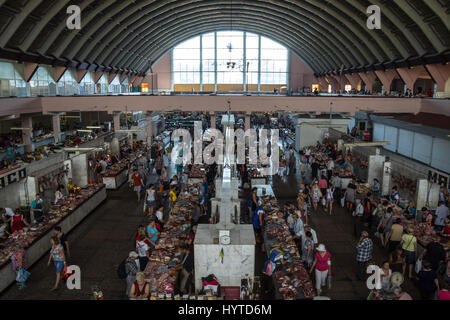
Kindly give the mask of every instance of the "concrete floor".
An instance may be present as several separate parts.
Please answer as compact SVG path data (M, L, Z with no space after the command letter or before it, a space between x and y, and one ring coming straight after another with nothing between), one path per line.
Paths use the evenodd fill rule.
M105 299L124 299L125 281L118 279L116 271L118 265L134 247L134 237L136 233L137 226L145 221L142 212L142 204L138 206L134 192L125 184L117 191L108 191L107 200L101 205L68 235L72 256L70 263L81 267L81 290L69 290L63 285L55 292L49 292L55 280L54 266L47 267L47 255L30 268L31 276L27 283L28 287L20 292L14 284L0 295L0 299L60 299L64 300L81 299L91 299L91 286L99 286L103 291ZM353 299L357 300L366 299L369 292L364 282L356 280L356 273L355 248L356 240L353 234L353 221L350 213L337 206L334 216L330 216L320 209L312 214L310 218L310 223L316 231L320 243L324 243L332 255L333 280L332 289L323 293L333 299ZM281 204L288 200L293 201L296 197L301 178L299 174L283 179L277 176L273 177L273 189ZM258 245L255 270L262 276L262 283L270 283L270 279L260 274L265 258ZM387 257L387 253L380 248L378 240L375 240L374 258L377 263L381 264ZM419 297L417 290L411 282L407 282L403 287L415 299ZM248 191L244 190L241 194L244 213ZM269 290L261 298L270 298L274 295Z

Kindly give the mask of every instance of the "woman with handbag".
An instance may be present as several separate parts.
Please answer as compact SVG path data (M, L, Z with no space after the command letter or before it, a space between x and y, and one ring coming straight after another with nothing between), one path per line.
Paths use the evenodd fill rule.
M398 246L395 251L391 252L389 258L389 264L393 272L398 272L402 274L403 276L405 275L406 265L404 250L399 246Z
M313 186L312 189L312 199L314 210L317 211L318 203L322 197L322 193L321 192L317 181L315 181Z
M392 207L388 207L377 228L377 232L379 233L382 246L385 247L387 246L389 238L388 237L390 233L393 222L393 220Z
M417 238L413 235L414 231L414 227L409 227L407 230L407 234L404 234L402 237L401 243L400 243L405 253L405 258L409 273L408 275L410 279L412 278L412 274L413 268L416 262L415 259L415 254L417 251Z
M16 273L16 277L17 285L19 290L26 288L26 287L25 283L30 274L26 269L26 265L25 254L24 250L18 245L16 245L15 250L15 252L11 257L12 266Z
M51 290L51 291L55 291L58 287L64 267L66 264L66 260L63 247L62 246L58 237L54 236L50 239L52 247L51 245L50 255L48 261L48 266L50 266L50 263L52 259L56 268L56 281L54 286Z
M317 295L320 296L321 288L327 285L326 280L327 276L331 276L331 255L326 249L324 244L320 244L317 248L317 252L314 256L314 261L309 271L310 275L314 269L315 271L316 285Z

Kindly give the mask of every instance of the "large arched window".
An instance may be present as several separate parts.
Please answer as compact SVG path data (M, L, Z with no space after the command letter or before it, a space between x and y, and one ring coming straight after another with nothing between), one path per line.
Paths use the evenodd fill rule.
M288 77L288 49L278 43L267 38L256 34L237 31L224 31L204 34L190 39L173 48L172 55L172 77L173 91L269 91L287 89Z

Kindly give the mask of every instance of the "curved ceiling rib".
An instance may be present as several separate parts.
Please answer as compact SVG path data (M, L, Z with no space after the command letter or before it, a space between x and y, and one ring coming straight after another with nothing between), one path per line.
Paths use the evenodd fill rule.
M368 38L363 36L364 29L359 27L348 20L338 12L330 5L334 2L327 3L326 6L324 2L318 1L310 1L306 0L305 2L308 3L316 9L314 10L322 10L322 12L329 14L335 21L334 25L337 27L342 26L346 26L356 37L358 39L363 42L365 46L369 49L371 54L375 56L378 61L383 61L384 59L382 56L382 50L378 51L374 46L372 42Z
M23 42L23 43L19 45L19 49L24 52L25 52L29 49L33 42L39 35L44 28L48 23L58 12L64 8L66 8L67 4L70 0L60 0L62 1L58 1L56 5L52 7L50 11L48 11L44 17L40 20L38 24L34 26Z
M444 47L430 27L427 23L424 23L423 19L419 15L412 7L410 2L402 0L403 1L393 0L397 5L403 9L403 10L409 17L422 31L425 35L427 39L431 42L435 50L439 53L443 52L445 49Z
M324 50L324 52L335 52L340 57L341 61L344 60L346 65L357 65L354 58L345 56L345 53L338 47L334 46L334 48L328 48L328 50ZM263 13L267 15L272 14L276 14L278 19L282 19L283 17L282 13L280 13L273 11L268 11L268 12ZM314 38L318 38L319 34L317 30L312 30L311 33L307 29L306 32ZM151 19L152 23L151 27L155 25L161 27L160 20ZM305 26L309 29L312 28L304 23L305 22L300 21L299 26ZM283 23L289 23L294 28L296 25L287 20L285 21L279 20ZM193 13L197 13L200 8L192 8L189 10L193 10ZM325 33L325 37L330 40L328 45L333 45L329 36ZM258 11L254 11L253 7L250 11L249 9L248 12L254 12L260 15L262 14ZM135 35L135 42L143 42L138 39L139 35ZM177 11L177 19L180 19L181 12ZM120 44L125 47L128 47L128 43L127 42ZM303 36L296 31L294 32L301 38ZM95 61L95 59L89 58L88 61ZM165 19L169 19L169 16L164 15ZM124 37L128 42L130 37ZM131 29L130 27L128 33L132 33ZM327 46L328 46L326 42L321 44ZM353 63L350 63L349 59L352 59ZM139 29L139 25L134 28ZM147 37L143 37L146 39L152 39ZM150 27L150 24L144 24L147 25ZM187 11L183 11L184 14ZM158 35L159 33L154 32ZM237 8L236 11L239 12ZM163 16L162 14L158 16ZM311 39L308 41L311 42ZM153 30L155 29L150 29Z
M158 12L155 19L151 17L148 18L150 22L147 22L147 19L142 19L141 18L142 22L137 21L133 27L129 27L128 33L132 34L134 30L138 30L141 26L146 25L155 24L158 18L164 17L168 14L173 13L179 14L180 9L180 5L177 1L177 3L173 3L174 7L176 5L178 10L172 9L166 13L167 9L163 12ZM106 65L112 62L108 60L104 61L103 58L107 57L114 47L128 47L129 41L130 43L130 38L124 36L120 39L125 39L125 41L120 43L113 41L109 50L104 51L102 56L97 61L102 64L103 60ZM200 10L204 3L201 7L200 5L194 6L191 5L192 10ZM215 1L214 4L223 2L224 4L229 6L229 1ZM233 2L233 7L236 7L236 2L237 1ZM226 8L219 8L226 12ZM329 30L331 26L327 26L327 30ZM254 5L255 2L252 2L252 8ZM245 6L248 7L245 3L249 2L243 2ZM134 38L138 38L137 34ZM143 41L138 39L135 41ZM265 8L261 8L262 11ZM339 45L343 46L342 44Z
M229 21L228 16L218 15L214 16L214 21L211 20L208 13L204 14L190 15L190 18L183 18L180 23L173 23L173 26L170 25L166 26L157 24L159 29L171 29L182 24L185 27L192 23L196 22L196 19L204 21L207 25L219 22L225 22ZM255 14L246 13L245 17L241 18L239 15L235 15L233 25L236 22L249 20L246 18L251 18L252 21L259 21L263 25L268 26L272 25L276 21L265 14ZM146 53L141 48L147 43L135 42L129 45L129 49L140 54ZM317 56L322 56L324 59L331 67L339 63L334 57L329 57L329 59L319 52L315 52ZM303 35L296 32L297 39L303 39L303 46L314 39L305 33ZM330 52L332 51L327 45L321 41L317 44L323 53ZM288 32L289 28L285 27L283 22L279 27L279 31ZM152 41L157 42L159 37L163 36L165 33L157 31L158 37L152 38ZM116 63L121 64L120 58L123 57L123 53L116 61L113 65ZM183 30L183 28L178 28L178 30ZM288 36L292 38L292 33Z
M408 27L404 24L394 15L392 11L389 7L385 6L382 12L382 26L381 30L389 37L393 40L392 41L396 46L400 52L403 59L406 59L413 55L402 43L395 39L395 35L402 35L413 48L417 54L421 55L424 53L425 49L418 43L417 39L413 36ZM386 18L391 28L388 28L388 32L383 31L383 24L386 24ZM359 9L365 14L367 7L363 5L358 5ZM349 2L356 8L356 3L360 2L357 0L346 0ZM372 3L381 7L382 5L381 1L373 0Z
M43 55L46 55L50 47L57 39L63 32L66 28L66 21L63 17L59 23L57 27L52 30L51 35L46 38L42 44L40 44L39 48L36 49L37 52ZM92 3L96 0L83 0L83 1L79 6L81 10L81 12ZM65 14L65 10L63 10L64 12ZM33 43L35 39L34 38Z
M147 71L149 61L153 62L175 45L191 37L202 33L229 29L254 32L271 38L287 47L308 65L317 75L343 71L351 72L373 68L392 68L399 65L418 64L434 61L446 62L450 60L450 4L444 1L428 0L356 0L334 1L312 0L207 0L163 0L159 1L143 0L36 0L30 1L0 0L0 57L16 57L20 60L54 61L60 65L65 64L85 68L105 70L124 70L140 73ZM70 4L80 5L82 30L68 30L66 26L66 7ZM382 30L368 30L366 26L367 15L366 10L372 3L382 8Z
M236 22L234 30L244 30L251 32L258 33L272 39L278 34L269 28L257 24L253 24ZM223 30L230 24L226 21L215 25L209 25L202 22L196 22L195 25L196 28L188 35L192 37L200 35L200 34L214 31ZM321 68L325 68L327 67L322 59L315 57L308 47L304 47L295 52L299 56L303 58L305 62L313 67L318 68L317 65ZM183 35L167 40L162 39L161 43L171 43L173 47L185 40ZM131 64L138 64L138 68L142 68L146 65L134 59ZM157 54L162 51L166 52L165 47L157 46L159 48L154 52ZM156 57L150 61L154 61L158 60L159 56L154 56ZM177 27L177 29L183 30L184 26ZM289 45L289 42L285 43Z
M444 7L439 1L433 0L424 0L424 1L433 12L439 17L441 21L445 24L446 28L450 30L450 20L447 13L450 8L450 5L448 1L447 4L447 8Z
M28 2L17 15L15 15L11 22L7 26L6 30L2 30L0 38L0 48L4 48L15 33L25 20L29 14L31 14L33 10L37 8L42 1L43 0L37 0L33 1L28 1Z
M86 26L83 31L83 34L80 39L76 39L76 42L61 49L61 52L64 52L64 57L71 60L74 59L75 55L83 45L92 35L97 29L93 28L89 28L86 32ZM115 8L111 10L108 14L101 18L102 19L95 20L95 24L111 23L110 18L117 14L130 4L126 2L119 2Z
M100 13L105 9L114 4L118 0L105 0L100 6L96 8L88 14L82 16L81 23L81 30L73 30L69 33L63 37L59 37L63 41L57 44L57 48L54 55L60 58L65 48L69 45L79 32L81 32L86 25Z

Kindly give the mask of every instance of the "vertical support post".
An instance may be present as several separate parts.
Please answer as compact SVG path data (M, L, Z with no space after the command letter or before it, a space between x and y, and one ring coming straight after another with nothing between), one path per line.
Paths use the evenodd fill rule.
M210 112L210 119L211 125L211 129L216 129L216 119L215 114L214 112Z
M290 93L290 78L291 80L290 65L291 61L290 56L291 58L290 50L287 50L287 64L286 81L286 92L289 97Z
M33 152L33 145L31 140L32 132L32 117L30 116L25 116L21 118L22 127L25 128L30 128L27 130L22 130L22 138L24 146L24 151L27 152Z
M173 47L170 52L171 53L170 66L171 82L171 92L175 91L174 90L174 78L173 61Z
M245 115L245 131L249 130L250 128L250 115L252 114L247 112Z
M61 139L61 133L60 122L60 118L59 114L55 114L57 115L52 115L52 122L53 134L55 142L55 144L59 143Z
M152 126L153 126L152 121L153 119L152 114L148 113L146 115L146 126L147 140L147 144L150 145L151 145L153 136L151 135L153 134L152 129L153 129Z
M199 91L202 92L203 90L203 48L202 41L203 35L200 35L200 64L199 68L200 74L200 87Z
M258 35L258 87L257 91L260 92L261 90L261 37L262 36Z
M120 113L114 113L113 116L114 127L114 131L120 130Z
M218 86L217 81L218 80L217 73L217 36L217 32L214 32L214 90L215 94L218 90Z
M246 79L247 71L247 67L246 50L246 32L244 32L243 35L243 91L248 91L247 88L247 83Z

